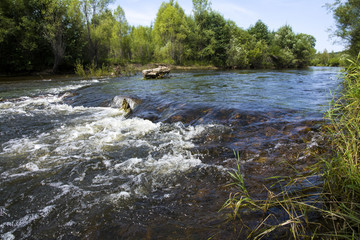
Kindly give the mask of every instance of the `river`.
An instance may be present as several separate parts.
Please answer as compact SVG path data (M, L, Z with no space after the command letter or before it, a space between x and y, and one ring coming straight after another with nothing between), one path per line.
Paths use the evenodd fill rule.
M339 87L339 68L313 67L304 70L268 71L188 71L172 72L170 79L156 80L144 80L140 74L129 77L84 80L75 78L23 79L1 79L0 87L0 236L5 239L206 239L212 236L216 239L235 238L231 224L227 222L226 211L218 212L233 189L225 186L232 181L228 173L237 167L234 151L239 152L241 168L250 193L259 196L264 193L263 188L272 182L266 177L293 175L293 168L303 173L316 160L310 152L321 151L323 139L319 130L333 92ZM125 97L133 109L131 115L126 115L120 108Z

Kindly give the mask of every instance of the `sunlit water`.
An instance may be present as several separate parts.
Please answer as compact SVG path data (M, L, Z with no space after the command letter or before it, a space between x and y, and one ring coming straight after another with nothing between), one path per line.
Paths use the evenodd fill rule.
M272 71L210 71L174 72L168 80L143 80L141 75L120 78L87 80L69 79L26 80L13 79L0 81L0 236L5 239L206 239L212 236L216 239L235 238L231 227L226 222L226 212L218 212L232 190L226 186L231 180L228 173L237 166L233 151L239 152L243 174L250 192L260 196L264 185L269 184L268 176L293 175L290 166L302 172L315 160L310 153L322 148L322 137L319 131L324 113L331 98L330 92L338 88L339 68L311 68L304 70ZM134 111L127 117L120 107L125 97Z

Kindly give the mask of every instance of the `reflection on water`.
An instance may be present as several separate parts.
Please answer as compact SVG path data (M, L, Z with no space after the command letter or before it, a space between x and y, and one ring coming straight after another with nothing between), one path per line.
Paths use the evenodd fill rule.
M216 239L237 238L230 223L226 223L226 212L217 212L232 190L225 185L231 181L228 174L236 165L233 151L239 152L243 173L251 193L263 198L262 186L272 184L266 177L293 175L295 169L303 173L315 160L310 152L323 150L322 137L319 132L322 122L322 117L330 98L329 91L338 88L338 68L311 68L304 70L272 71L242 71L174 72L169 80L143 80L140 75L123 78L85 80L67 79L0 81L0 235L5 239L206 239L212 236ZM133 110L129 116L120 109L124 97L129 102ZM257 217L248 218L249 223L256 222Z

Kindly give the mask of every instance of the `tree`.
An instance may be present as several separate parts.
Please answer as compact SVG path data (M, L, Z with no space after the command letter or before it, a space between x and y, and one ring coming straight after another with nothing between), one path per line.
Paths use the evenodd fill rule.
M109 10L108 5L115 0L1 0L0 5L0 72L37 71L47 69L52 66L53 72L74 66L77 60L87 63L92 63L96 66L100 63L124 64L129 61L139 62L143 64L153 61L181 64L210 64L223 67L252 68L266 68L275 66L279 68L300 67L307 66L315 52L314 48L315 40L312 36L304 34L295 34L290 26L286 25L282 27L276 32L270 32L265 24L260 19L246 31L236 26L234 22L226 19L219 13L212 10L210 0L193 0L193 15L187 16L176 0L171 0L162 3L159 9L153 27L130 27L126 19L124 10L120 6L113 10ZM349 0L347 4L354 4L360 0ZM352 42L356 42L357 34L352 34ZM337 10L342 17L345 10ZM343 6L338 0L336 6ZM351 22L352 26L357 25Z
M270 33L266 24L265 24L260 20L258 20L255 25L250 27L248 31L249 33L255 37L257 41L263 40L268 44L270 44Z
M227 66L233 68L239 68L243 69L252 68L256 69L263 68L269 68L273 66L270 60L269 61L268 46L264 39L258 41L253 34L252 36L249 32L235 26L232 26L232 36L229 47L227 53Z
M122 62L124 59L129 60L131 56L131 49L129 39L128 41L129 36L129 32L130 28L126 19L124 10L119 6L114 10L113 15L114 19L112 31L112 35L110 41L110 57L118 61L118 62Z
M96 65L98 64L99 54L100 41L103 40L99 34L102 30L97 29L100 24L100 17L104 18L106 15L106 11L109 4L113 2L113 0L83 0L82 4L83 8L83 13L85 17L85 21L87 30L88 45L89 54L92 62Z
M206 14L211 11L211 1L205 0L194 0L192 1L193 5L193 11L195 19L198 23L201 22L201 21Z
M280 27L276 33L274 38L275 44L284 49L288 49L289 50L293 49L293 48L295 41L295 34L292 29L292 27L288 25L283 25L285 26Z
M291 26L287 25L283 25L285 26L280 27L276 33L275 33L273 42L271 46L270 45L270 50L271 56L275 66L278 68L292 68L296 67L296 63L294 54L293 53L293 48L295 43L296 37L295 33L292 30Z
M152 59L154 51L151 34L152 29L149 27L138 26L138 27L132 29L130 35L131 51L132 59L136 62L138 62L144 64L148 62Z
M221 14L211 10L209 1L193 1L193 10L195 17L195 29L196 35L192 44L193 50L193 55L196 61L199 61L206 64L211 63L218 66L225 66L227 58L227 51L230 43L231 35L231 23L225 20Z
M51 49L48 42L44 37L42 33L42 16L40 11L38 11L38 2L34 0L2 0L0 3L0 57L0 70L3 72L15 72L32 71L36 69L41 69L48 66L52 56Z
M360 49L360 0L337 0L332 4L328 4L328 8L332 11L334 15L334 19L336 20L336 28L335 33L334 31L335 36L339 37L346 41L347 46L351 55L355 56L359 53Z
M184 60L185 46L187 36L189 32L189 28L187 24L186 16L183 9L179 5L177 2L170 1L169 3L163 2L158 11L154 26L153 32L153 37L156 50L155 51L155 57L157 60L164 61L172 63L182 64Z
M80 2L77 0L38 0L38 7L37 11L41 12L42 18L40 23L42 26L42 31L45 38L50 44L54 58L53 65L53 69L52 69L54 73L58 71L59 65L63 63L65 57L67 45L71 45L71 41L75 41L78 43L81 33L81 12L78 10L80 6Z
M315 47L316 40L313 36L306 34L300 33L302 34L297 34L295 38L295 42L293 46L293 52L295 56L296 60L296 63L297 67L304 67L309 65L316 52Z
M255 69L259 69L272 67L272 64L269 59L268 46L265 40L262 40L264 39L254 42L249 53L249 59L250 67Z
M10 5L10 3L6 0L5 0L0 3L0 43L4 42L8 36L14 33L15 27L15 20L12 18L8 16L6 16L8 11L9 11Z

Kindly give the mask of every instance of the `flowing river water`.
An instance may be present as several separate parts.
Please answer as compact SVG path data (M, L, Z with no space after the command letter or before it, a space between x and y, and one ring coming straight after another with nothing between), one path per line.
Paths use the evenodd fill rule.
M32 80L10 79L0 81L0 236L5 239L206 239L213 236L217 239L236 239L231 224L227 223L227 211L218 211L227 199L232 189L226 185L232 181L228 173L237 167L234 151L239 153L240 165L249 191L256 196L265 197L264 186L272 183L267 177L292 175L295 169L303 173L316 160L310 153L324 148L319 130L331 98L330 91L335 91L339 85L339 68L314 67L302 70L272 71L200 71L172 72L171 78L162 80L143 80L140 74L129 77L85 80L70 78ZM133 110L128 116L119 108L126 98ZM258 221L249 217L249 223Z

